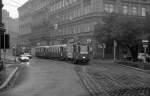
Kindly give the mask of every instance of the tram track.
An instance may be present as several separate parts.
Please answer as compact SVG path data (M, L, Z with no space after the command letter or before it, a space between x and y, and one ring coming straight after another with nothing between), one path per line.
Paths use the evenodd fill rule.
M145 82L141 82L138 80L136 79L138 78L131 78L130 75L124 75L124 73L116 73L114 72L113 74L107 71L108 72L104 72L102 71L96 70L95 73L96 71L97 75L99 75L98 77L102 77L105 78L105 82L104 83L100 83L101 87L102 86L106 83L106 85L110 85L109 84L108 80L113 83L114 82L118 84L120 84L118 85L122 87L118 88L120 87L116 88L116 87L112 88L117 90L117 93L114 94L115 91L108 90L110 91L107 91L111 93L110 96L150 96L148 95L149 87L150 86L145 86ZM97 80L98 79L94 77L97 77L92 74L90 73L88 74L91 74L97 81L97 82L101 82L102 79L99 79ZM107 89L107 87L110 88L112 87L110 86L111 87L107 86L106 87L105 89ZM89 71L92 72L94 71Z
M80 79L88 91L90 95L91 96L148 96L150 95L149 92L150 90L149 85L146 86L144 81L143 83L141 79L140 81L140 77L129 74L131 75L129 75L122 73L117 73L113 72L113 73L106 71L108 72L106 72L99 70L92 70L87 67L88 68L86 68L80 66L76 67L79 70L76 70L77 73L80 78ZM84 70L82 69L84 68Z
M93 83L91 80L91 77L90 79L84 71L83 73L83 69L82 71L81 67L76 67L75 69L77 73L77 74L82 82L84 86L87 90L88 91L90 96L105 96L101 94L103 93L101 91L100 93L100 89L99 91L96 85L94 81Z

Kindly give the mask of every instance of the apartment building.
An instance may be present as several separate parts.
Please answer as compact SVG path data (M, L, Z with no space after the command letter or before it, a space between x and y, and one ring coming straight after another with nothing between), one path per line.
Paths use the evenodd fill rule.
M94 40L93 36L94 26L99 22L101 22L101 17L106 15L107 14L115 12L127 15L140 16L146 16L146 13L150 11L150 0L30 0L30 1L26 3L30 3L31 12L31 16L26 13L23 14L32 19L28 21L32 21L30 27L31 35L30 33L30 38L29 38L32 43L32 45L40 44L42 45L61 44L67 43L70 40L76 40L82 42L91 44ZM25 18L25 16L20 16L20 20L21 18Z

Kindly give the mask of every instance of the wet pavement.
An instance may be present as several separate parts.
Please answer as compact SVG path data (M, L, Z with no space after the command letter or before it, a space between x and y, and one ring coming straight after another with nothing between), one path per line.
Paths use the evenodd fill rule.
M18 78L16 82L16 86L12 89L6 92L0 93L0 96L87 96L87 92L84 88L80 83L79 78L74 70L74 67L75 65L59 61L44 60L32 59L28 65L26 64L24 64L24 66L21 73L20 73Z

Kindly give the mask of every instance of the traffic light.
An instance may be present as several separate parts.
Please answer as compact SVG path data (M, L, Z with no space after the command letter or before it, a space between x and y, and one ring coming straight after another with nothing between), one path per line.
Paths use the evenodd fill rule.
M10 44L9 45L10 38L9 34L3 34L1 35L0 36L0 41L1 39L0 44L1 42L0 47L2 49L8 49ZM4 46L5 46L5 47L4 48Z
M1 24L0 25L0 34L4 34L5 30L6 31L4 23L3 23Z

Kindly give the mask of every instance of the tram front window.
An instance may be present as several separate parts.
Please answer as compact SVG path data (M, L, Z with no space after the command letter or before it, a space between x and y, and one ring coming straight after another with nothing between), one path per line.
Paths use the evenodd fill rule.
M88 47L86 46L81 45L80 48L80 54L88 54Z

